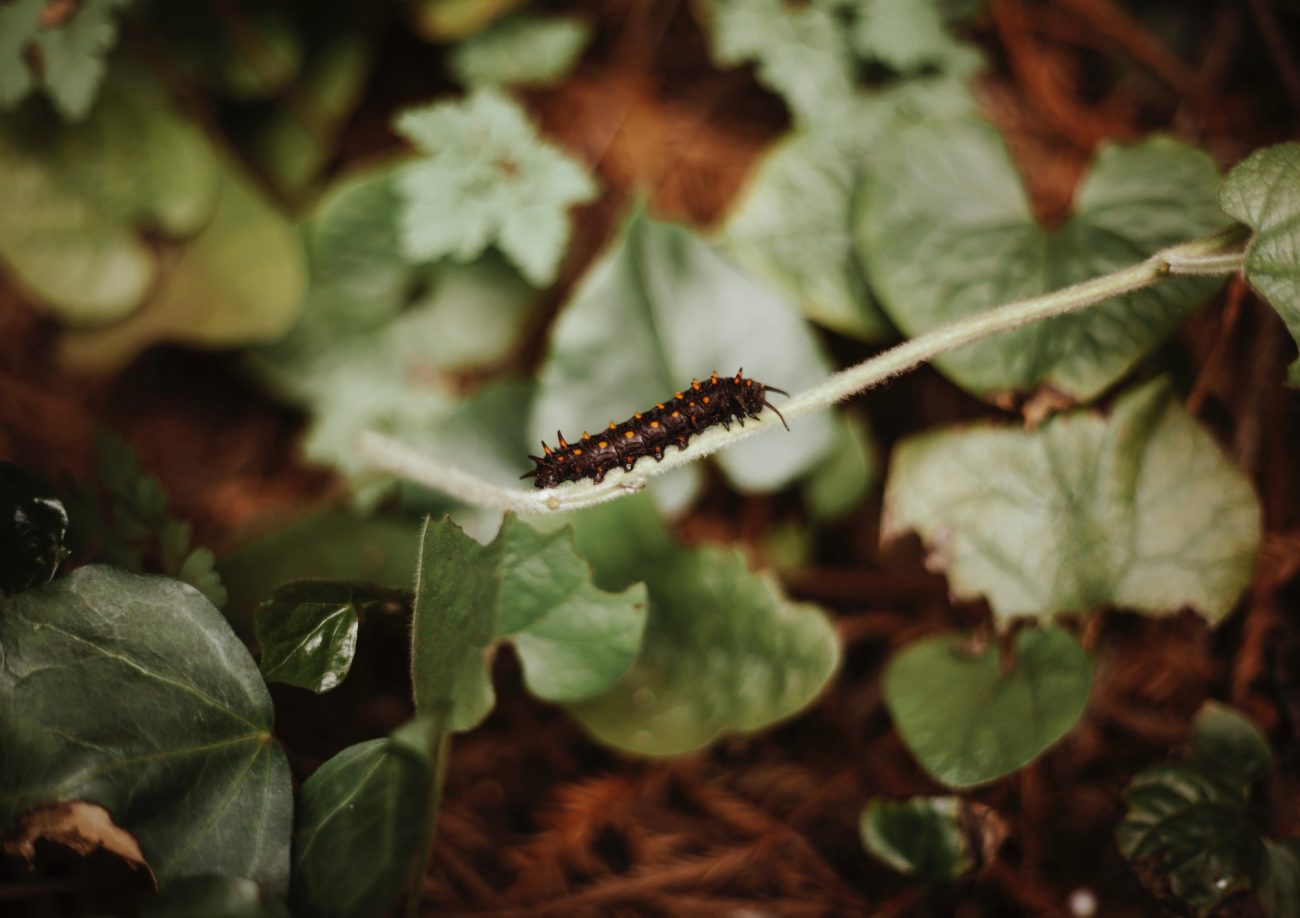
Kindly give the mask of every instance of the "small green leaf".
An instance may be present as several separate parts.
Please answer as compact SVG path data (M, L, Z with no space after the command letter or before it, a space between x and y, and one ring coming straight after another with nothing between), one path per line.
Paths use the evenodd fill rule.
M68 527L68 514L48 483L39 477L11 463L0 461L0 596L14 593L50 581L67 553L62 544Z
M524 4L528 0L413 0L408 6L416 31L432 41L452 41L470 36L479 31L504 14Z
M879 61L899 72L910 72L929 67L967 74L978 66L980 59L978 52L955 41L947 30L940 10L934 0L866 0L862 4L852 34L854 51L865 58Z
M0 602L0 786L0 826L8 826L32 804L83 799L106 806L116 824L135 835L149 864L164 886L173 879L215 872L248 877L273 894L285 891L288 881L292 789L286 757L271 736L273 707L253 660L217 610L193 588L173 580L129 574L104 566L87 566L51 583Z
M963 639L955 635L944 635L912 643L891 658L883 677L884 698L901 738L925 770L945 785L961 788L983 784L1005 776L1035 759L1072 729L1084 710L1092 677L1088 657L1072 636L1055 627L1019 631L1014 640L1014 656L1005 672L994 645L978 651L962 646Z
M291 900L298 914L335 918L360 918L387 913L426 867L420 860L422 842L435 815L442 755L433 753L446 739L441 722L427 717L404 725L389 737L348 747L321 766L302 786L295 822Z
M931 548L933 564L947 572L953 593L962 597L986 596L1000 626L1021 615L1048 618L1061 611L1088 611L1106 603L1161 616L1189 605L1213 624L1225 618L1250 580L1260 539L1261 511L1252 486L1161 381L1131 391L1116 401L1109 421L1084 411L1055 417L1034 432L983 425L910 437L895 450L885 496L885 537L915 529Z
M306 289L307 271L301 244L291 224L247 178L230 167L222 179L216 211L207 226L183 248L177 260L164 271L157 288L143 309L107 328L67 333L62 343L62 360L81 370L104 373L120 369L151 343L172 342L214 348L265 342L280 337L291 327L299 312Z
M541 16L521 14L502 19L453 49L450 56L450 68L460 83L468 87L499 85L549 86L557 82L568 72L591 38L592 30L587 21L575 16Z
M650 612L642 649L632 669L606 692L568 708L601 741L643 755L674 755L705 746L724 733L756 731L800 712L824 689L839 662L835 632L820 608L787 600L770 575L752 572L735 549L709 548L686 550L674 547L645 499L628 498L578 514L572 520L581 552L598 571L597 583L607 589L644 577L648 591Z
M1213 160L1200 151L1165 137L1102 151L1076 193L1072 218L1049 234L1033 218L1018 175L995 129L981 123L957 121L912 126L879 145L861 198L857 228L860 251L874 290L890 318L909 338L1005 302L1054 290L1130 266L1164 247L1215 230L1225 222L1215 200L1219 179ZM1126 373L1211 296L1221 281L1211 278L1174 279L1073 315L1061 316L958 349L935 361L940 370L968 391L984 397L1049 385L1079 400L1093 400Z
M560 429L573 435L629 416L664 399L694 377L704 377L714 370L729 374L742 367L749 376L793 392L820 382L832 369L815 336L792 303L753 280L687 228L650 219L638 210L632 214L609 248L589 270L562 311L552 333L549 351L540 373L540 391L533 408L532 443ZM742 491L773 491L814 466L835 444L835 432L831 417L816 413L790 422L793 434L779 429L743 442L719 454L717 460L732 483Z
M598 186L574 159L539 139L521 106L500 92L490 88L478 90L462 102L445 102L406 111L398 117L395 127L425 155L404 170L397 181L405 204L401 218L401 238L408 260L420 261L448 256L463 263L478 257L494 242L535 286L547 286L555 279L570 236L569 207L595 198Z
M1272 756L1266 739L1255 724L1228 706L1212 701L1205 703L1197 714L1193 746L1192 763L1203 772L1243 788L1249 786L1266 775L1271 766Z
M1277 311L1296 340L1300 342L1300 226L1295 218L1300 206L1300 144L1287 143L1257 151L1233 168L1220 191L1220 205L1225 212L1255 230L1246 258L1245 273L1248 281ZM1300 360L1290 368L1290 385L1300 386Z
M901 873L915 876L926 882L943 883L954 881L969 871L974 863L968 840L961 823L963 800L958 797L918 797L897 801L873 799L864 810L860 822L860 832L867 851Z
M157 896L146 903L139 913L140 918L290 918L288 909L280 899L268 897L252 880L222 875L210 874L183 878L172 883Z
M308 580L287 584L276 589L271 599L259 606L255 614L255 634L261 653L260 667L266 680L302 687L318 693L331 690L346 678L355 654L361 607L370 603L402 598L401 593L367 584L327 580Z

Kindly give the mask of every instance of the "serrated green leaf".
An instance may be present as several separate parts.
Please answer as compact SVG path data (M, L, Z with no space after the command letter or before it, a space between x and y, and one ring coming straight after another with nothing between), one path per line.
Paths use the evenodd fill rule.
M549 86L559 81L571 68L591 38L592 29L585 20L575 16L543 16L520 14L502 19L454 48L449 59L451 70L460 83L468 87L501 85Z
M978 66L980 58L978 52L957 42L947 30L940 10L933 0L862 0L851 35L851 41L855 51L865 58L878 61L899 72L909 72L929 67L967 74Z
M613 590L644 578L649 596L649 617L642 649L630 671L603 694L568 708L598 740L641 755L673 755L699 748L728 733L760 730L800 712L828 683L840 660L835 632L818 607L789 601L769 574L753 572L734 548L681 549L672 544L647 499L632 497L581 512L572 518L580 553L593 564L600 587Z
M1059 229L1046 233L1033 218L1017 173L995 129L981 123L963 121L915 125L880 145L861 199L857 228L861 257L887 315L910 337L1003 303L1057 289L1126 267L1171 244L1211 232L1224 224L1216 203L1218 172L1208 155L1171 139L1158 138L1133 147L1111 147L1101 153L1076 193L1073 217ZM1072 315L1061 316L961 348L936 360L936 367L973 394L987 397L1049 385L1080 400L1092 400L1120 378L1211 296L1222 281L1214 278L1182 278L1165 282Z
M754 170L721 230L721 242L744 268L781 289L797 301L807 317L840 333L875 342L890 335L890 326L873 301L853 250L850 208L861 171L856 157L840 155L818 136L795 133L775 145Z
M260 343L280 338L293 324L301 308L308 280L304 252L293 226L246 178L229 167L221 182L216 210L203 230L187 243L173 264L168 266L144 308L111 326L93 330L69 331L61 343L62 362L83 371L106 373L120 369L151 344L167 342L214 348Z
M587 698L603 690L626 672L640 649L646 618L645 588L637 584L614 594L593 587L589 566L574 553L571 535L562 532L546 536L508 516L495 540L489 546L478 545L449 520L427 523L423 537L413 628L413 677L417 710L428 713L442 709L450 711L450 729L463 730L474 726L492 709L494 697L484 655L497 639L512 639L523 663L525 683L536 696L561 702Z
M83 799L105 805L116 823L136 837L149 864L164 885L176 878L216 872L248 877L272 893L283 892L288 882L292 789L286 758L271 736L273 706L252 659L216 609L193 588L166 578L140 576L97 565L84 567L52 583L0 602L0 746L0 825L9 825L31 804Z
M1225 213L1255 229L1246 257L1245 274L1252 287L1264 297L1280 315L1295 339L1300 342L1300 219L1300 144L1288 143L1257 151L1231 170L1220 191L1220 203ZM1290 385L1300 386L1300 360L1290 367Z
M956 789L975 786L1001 778L1035 759L1071 730L1084 710L1091 680L1091 663L1073 636L1055 627L1020 631L1014 639L1014 657L1004 670L995 645L976 650L962 646L962 637L950 634L918 641L905 647L890 660L882 678L883 696L901 738L925 770L940 782Z
M145 903L139 913L140 918L290 918L288 909L281 900L265 895L255 882L247 879L221 875L210 874L183 878L172 883L159 895Z
M266 680L303 687L319 694L335 688L346 678L354 658L362 606L400 597L401 593L367 584L333 580L308 580L286 584L277 588L271 598L259 606L255 614L255 635L261 653L260 666Z
M916 876L923 881L941 883L954 881L970 870L975 863L961 824L962 799L957 797L917 797L896 801L873 799L864 810L860 820L860 834L867 851L901 873Z
M464 263L480 256L494 243L535 286L548 286L555 278L571 232L567 209L596 197L597 185L576 161L538 137L521 106L500 92L485 87L461 102L445 102L401 113L394 126L425 155L404 169L397 180L404 202L400 225L403 249L411 262L447 257Z
M426 868L420 861L422 844L436 810L442 755L432 751L446 740L441 721L425 718L404 725L387 738L350 746L325 763L302 786L296 820L291 901L299 914L336 918L356 918L389 913L400 896Z
M554 327L547 356L539 374L540 390L534 405L531 442L550 437L557 428L572 433L599 428L659 402L695 377L704 377L714 370L731 374L739 368L762 382L795 392L818 382L832 369L812 331L789 301L757 283L687 228L653 220L637 210L580 282ZM747 491L770 491L781 487L825 457L834 444L834 426L829 415L816 414L790 421L792 433L779 430L747 440L718 455L717 461L735 487Z
M933 563L946 571L954 594L963 597L987 597L1000 626L1021 615L1048 618L1061 611L1085 611L1109 604L1164 616L1189 605L1213 624L1225 618L1250 580L1260 539L1261 511L1251 484L1180 404L1166 385L1156 381L1119 397L1108 421L1084 411L1056 417L1033 432L984 425L917 436L904 441L895 451L886 490L883 533L887 538L915 529L931 547Z
M67 512L49 484L39 477L11 463L0 461L0 597L45 583L52 579L67 552L63 545L69 520Z

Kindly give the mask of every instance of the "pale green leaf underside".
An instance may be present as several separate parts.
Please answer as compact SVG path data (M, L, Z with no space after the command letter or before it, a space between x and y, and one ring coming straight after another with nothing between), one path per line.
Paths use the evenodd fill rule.
M1250 580L1260 539L1260 509L1251 484L1159 381L1130 392L1117 400L1109 421L1085 411L1056 417L1034 432L984 425L912 437L895 450L886 492L884 534L890 538L915 529L930 548L933 564L946 571L954 594L964 598L986 596L1001 626L1018 616L1049 618L1056 613L1111 605L1166 615L1188 605L1214 624L1227 615Z
M106 806L116 822L136 837L152 869L162 880L214 872L250 878L268 890L283 892L288 882L292 789L286 757L271 737L273 708L256 666L221 614L191 587L165 578L134 575L103 566L88 566L39 589L24 592L0 604L0 789L0 824L9 825L27 806L46 801L89 800Z
M1220 195L1221 207L1229 215L1251 226L1256 231L1247 254L1245 270L1248 281L1277 311L1296 340L1300 342L1300 144L1288 143L1257 151L1233 169L1225 181ZM1300 386L1300 364L1299 360L1290 367L1290 383Z
M862 199L857 228L861 254L873 287L890 318L909 338L1002 303L1054 290L1126 267L1173 243L1207 234L1225 223L1216 201L1219 175L1208 155L1171 139L1157 138L1137 146L1105 148L1076 192L1073 217L1057 231L1045 232L1034 219L1017 173L995 129L982 123L959 121L917 125L880 144ZM1058 317L966 346L935 361L939 369L964 388L981 397L1049 385L1084 402L1100 395L1210 297L1220 280L1181 277L1071 315Z
M503 19L466 41L457 44L451 53L449 63L458 80L466 86L503 85L548 86L560 80L570 69L591 37L591 27L584 19L574 16L540 16L521 14Z
M1027 629L1017 634L1009 671L1004 672L994 644L977 653L964 648L960 637L949 634L911 643L890 660L882 679L884 698L901 738L926 771L948 786L963 788L993 781L1029 763L1073 728L1085 706L1091 680L1091 664L1074 637L1059 629Z

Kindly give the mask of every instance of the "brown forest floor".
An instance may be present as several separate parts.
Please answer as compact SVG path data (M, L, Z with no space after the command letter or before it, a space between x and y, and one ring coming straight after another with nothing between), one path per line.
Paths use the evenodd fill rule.
M845 647L843 669L815 707L778 729L668 762L631 760L595 744L561 710L529 699L508 651L497 661L498 706L484 726L454 742L435 855L422 893L426 910L440 914L597 915L1065 914L1072 890L1091 889L1103 915L1145 915L1159 910L1112 844L1122 789L1134 772L1178 752L1199 703L1212 696L1241 706L1269 733L1277 759L1270 814L1277 832L1300 832L1300 396L1280 384L1294 349L1274 315L1235 284L1165 348L1191 391L1190 406L1254 478L1266 508L1267 536L1255 583L1236 614L1213 633L1190 613L1159 621L1106 611L1087 624L1084 640L1097 654L1094 690L1083 721L1067 739L1022 772L971 795L1001 813L1011 834L996 860L953 889L925 892L864 855L857 818L868 798L942 791L917 768L893 731L881 700L878 672L890 652L924 634L988 619L981 604L953 605L942 579L925 571L917 543L880 549L876 501L822 536L817 566L786 577L792 595L821 603L834 613ZM1225 166L1262 144L1296 135L1300 105L1300 62L1259 39L1269 0L1166 5L1194 29L1182 60L1110 0L993 0L976 34L992 65L977 87L986 114L1004 130L1042 218L1058 221L1096 144L1167 129L1201 144ZM328 472L303 466L295 454L301 421L241 380L231 357L157 348L110 382L60 376L51 358L54 330L0 285L0 455L45 473L90 471L96 422L128 437L167 489L174 512L194 522L200 543L229 549L240 531L337 497L342 489ZM607 194L579 212L575 240L551 308L606 240L627 203L644 190L655 213L706 226L723 212L759 151L785 128L783 108L744 71L717 71L686 2L591 0L572 4L599 23L598 40L562 87L526 97L546 133L597 169ZM393 108L448 88L428 47L394 29L361 110L347 131L338 166L372 156L394 145L386 123ZM882 449L909 432L995 412L924 369L852 404L870 417ZM678 528L683 540L759 543L754 533L798 508L782 498L738 498L717 487ZM379 727L404 718L400 634L361 643L365 720ZM330 701L278 694L299 713L279 718L291 747L329 746ZM529 372L541 355L541 328L511 369ZM869 355L865 346L827 338L845 364ZM320 760L295 749L299 773Z

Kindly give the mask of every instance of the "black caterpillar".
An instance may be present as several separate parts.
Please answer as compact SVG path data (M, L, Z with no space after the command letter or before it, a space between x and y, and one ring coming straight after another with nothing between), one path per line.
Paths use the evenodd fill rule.
M619 424L611 422L606 430L594 437L585 432L579 442L570 445L557 430L558 448L553 450L542 441L543 456L529 456L537 466L520 478L535 477L536 488L549 488L564 482L589 478L599 484L611 469L618 467L630 472L640 457L651 455L658 461L662 460L665 448L673 444L684 450L692 435L716 424L728 429L733 418L743 426L745 417L757 419L763 407L771 408L789 431L783 415L765 398L768 390L789 396L786 391L743 377L743 368L732 379L720 378L716 370L706 382L693 380L688 391L676 393L674 398Z

